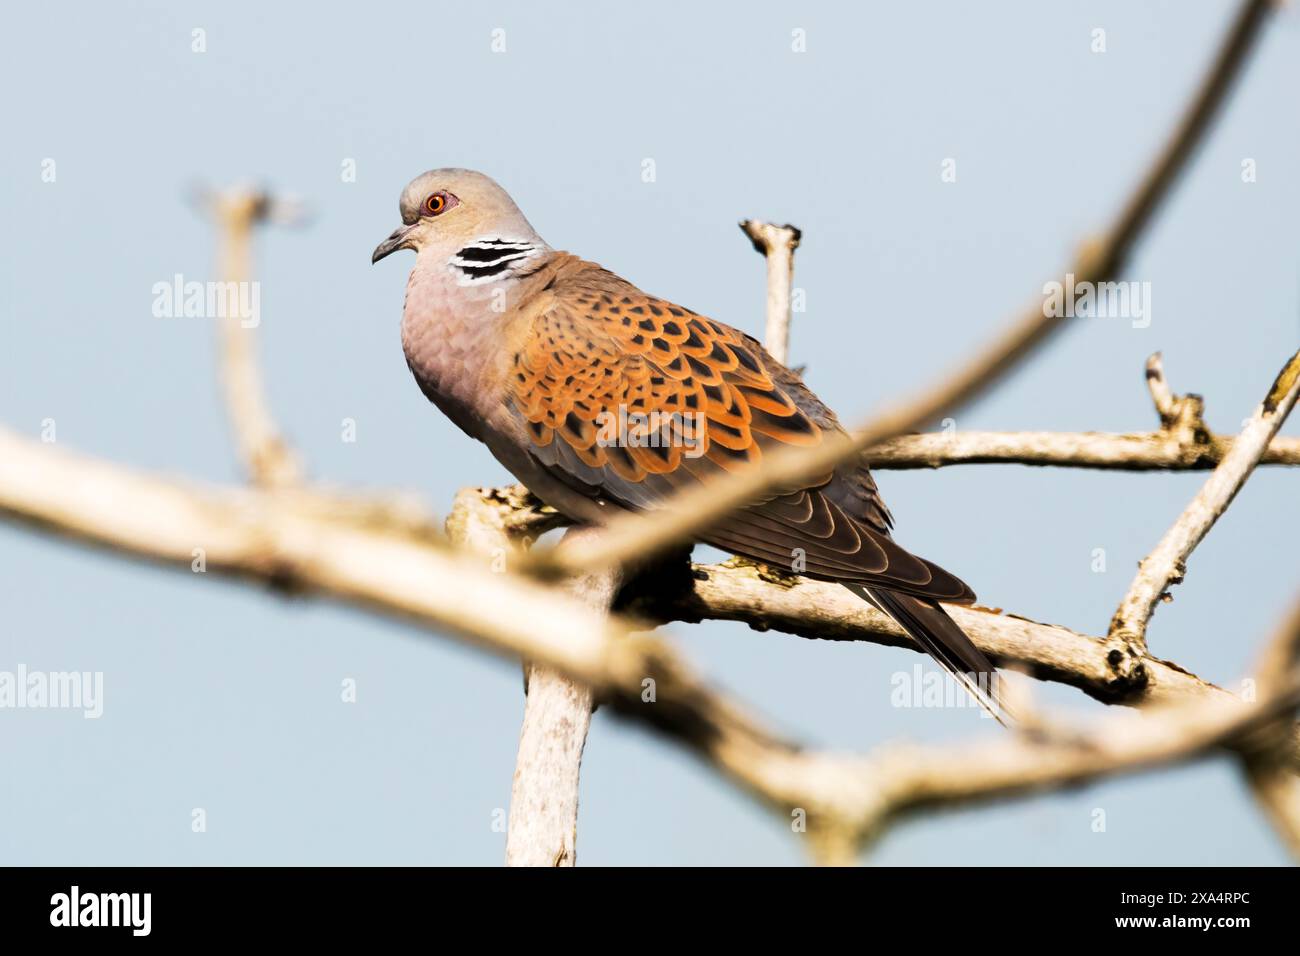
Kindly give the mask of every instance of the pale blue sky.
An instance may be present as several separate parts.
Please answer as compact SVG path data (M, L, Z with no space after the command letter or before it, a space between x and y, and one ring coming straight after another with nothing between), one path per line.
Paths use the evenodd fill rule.
M237 479L214 378L212 323L151 315L154 282L211 276L212 237L184 200L189 186L254 179L305 199L315 214L307 229L267 229L258 242L264 364L274 411L316 475L340 482L414 488L443 510L459 486L505 481L504 471L425 403L406 372L397 333L408 256L369 266L370 251L396 224L398 191L418 171L444 165L478 167L503 183L549 243L594 258L650 291L756 333L762 329L762 264L734 225L747 215L795 223L805 230L795 273L809 309L797 318L791 360L849 422L951 365L1033 295L1111 213L1162 139L1213 50L1228 3L317 4L297 12L264 3L21 4L9 9L0 39L0 74L9 90L3 170L4 349L0 349L0 422L34 436L53 417L60 444L154 470L219 482ZM0 711L0 860L9 863L499 863L505 842L491 818L507 802L522 701L518 666L370 615L122 561L0 524L0 667L104 672L104 717L54 711ZM1300 24L1291 10L1279 14L1219 124L1131 263L1128 278L1153 284L1150 328L1104 319L1082 321L991 397L955 413L958 428L1132 430L1153 424L1141 363L1161 349L1174 389L1204 393L1213 426L1235 429L1300 338L1297 262ZM1204 478L978 466L880 475L904 544L966 577L985 602L1093 634L1103 630L1135 567ZM877 863L1277 864L1285 859L1231 764L1220 760L1058 795L908 822L874 851ZM588 864L800 863L805 855L788 828L671 745L598 712L584 770L578 858ZM944 740L999 732L968 710L891 709L890 676L923 661L910 651L815 642L713 623L670 630L704 671L804 741L862 750L892 739ZM1149 634L1153 650L1219 682L1235 681L1300 584L1287 542L1300 534L1295 471L1260 471L1195 556L1174 604L1160 607ZM1044 686L1044 702L1092 710L1076 691ZM357 680L358 703L339 702L340 681ZM342 418L358 421L357 443L339 441ZM957 159L957 183L939 182L944 157ZM1093 28L1106 29L1107 53L1089 52ZM191 833L193 807L207 810L208 832ZM792 29L806 29L807 53L791 52ZM1245 157L1257 160L1258 182L1240 181ZM507 52L490 52L492 29L505 29ZM656 160L657 182L641 182L642 159ZM191 52L193 28L206 30L207 52ZM1106 573L1090 570L1094 548L1106 549ZM57 181L41 182L45 158L56 160ZM339 178L346 158L356 159L356 182Z

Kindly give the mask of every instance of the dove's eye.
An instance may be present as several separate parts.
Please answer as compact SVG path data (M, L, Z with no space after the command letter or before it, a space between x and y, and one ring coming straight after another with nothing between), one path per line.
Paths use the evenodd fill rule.
M424 214L430 216L438 216L457 203L456 197L446 192L439 191L428 196L423 205Z

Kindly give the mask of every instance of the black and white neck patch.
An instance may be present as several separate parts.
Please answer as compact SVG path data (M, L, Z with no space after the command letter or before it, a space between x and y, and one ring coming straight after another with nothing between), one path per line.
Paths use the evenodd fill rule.
M496 280L512 274L518 264L541 253L543 247L529 242L497 238L477 239L458 251L448 260L448 266L458 277L460 284L467 285Z

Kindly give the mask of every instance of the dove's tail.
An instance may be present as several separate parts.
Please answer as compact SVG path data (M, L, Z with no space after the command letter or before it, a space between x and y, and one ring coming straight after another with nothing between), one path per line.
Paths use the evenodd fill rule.
M885 613L956 679L987 712L1006 727L1015 719L1002 700L998 688L999 679L994 665L935 601L889 590L846 583L844 586Z

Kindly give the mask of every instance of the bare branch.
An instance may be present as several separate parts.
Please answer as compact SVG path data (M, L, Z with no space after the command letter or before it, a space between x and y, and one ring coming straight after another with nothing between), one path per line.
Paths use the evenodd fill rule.
M486 648L546 665L596 690L616 708L677 736L756 792L793 747L777 743L731 705L703 687L660 640L627 636L623 625L565 595L507 572L498 573L385 527L366 529L346 522L334 523L317 508L302 510L298 496L252 489L229 492L182 485L37 443L0 429L0 514L82 541L170 566L242 578L301 593L310 592L445 630ZM647 705L641 697L643 679L657 681L657 703ZM468 529L467 541L485 529Z
M1300 861L1300 779L1292 768L1279 766L1265 759L1249 759L1246 764L1247 778L1258 803L1292 855Z
M628 612L657 622L723 620L743 623L760 632L777 631L816 640L864 641L923 653L892 620L836 585L785 575L761 565L735 558L719 565L693 565L688 582L653 579L625 597ZM1002 667L1022 672L1036 679L1069 685L1104 703L1134 706L1210 703L1241 703L1238 695L1206 681L1178 665L1145 654L1121 640L1090 635L987 608L947 607L948 611L976 645ZM1289 747L1287 765L1300 769L1300 731L1289 727L1281 745Z
M781 363L787 365L791 317L791 291L795 251L801 239L801 230L789 224L781 226L754 220L743 220L738 224L758 252L765 256L767 271L766 325L764 343L768 352Z
M921 652L916 645L890 618L839 586L802 577L788 576L753 562L733 558L721 564L693 566L689 581L681 582L652 579L626 597L630 613L655 621L727 620L744 623L759 631L773 630L817 640L864 641ZM988 609L951 606L946 608L977 646L1002 666L1017 666L1038 679L1067 683L1107 703L1186 699L1204 694L1227 694L1184 671L1137 655L1123 644Z
M990 744L951 748L909 748L881 755L878 770L887 797L880 818L888 818L934 806L951 806L1072 785L1136 769L1182 761L1222 745L1231 746L1263 722L1295 708L1300 689L1293 683L1279 696L1260 703L1237 705L1227 702L1209 702L1134 712L1114 712L1090 731L1077 733L1071 742L1042 746L1018 736L1005 736Z
M527 700L512 790L509 832L507 838L507 866L573 866L576 862L577 819L581 762L594 705L592 688L548 667L526 662ZM567 590L576 599L599 614L608 613L622 576L614 570L603 570L567 582ZM600 532L596 528L570 528L565 535L566 543Z
M1288 721L1279 721L1266 728L1242 750L1247 778L1259 804L1294 856L1300 861L1300 781L1292 761L1292 724ZM1279 695L1288 684L1300 677L1300 601L1297 601L1275 637L1267 646L1257 668L1256 696L1266 698Z
M1001 432L962 431L902 436L874 446L864 453L873 469L888 470L931 469L964 464L1015 464L1123 471L1182 471L1209 470L1217 466L1234 444L1235 436L1205 434L1201 440L1186 440L1179 431L1127 433ZM1278 437L1271 442L1258 464L1300 465L1300 438Z
M236 189L225 193L206 195L207 204L219 228L219 273L227 286L227 313L220 317L220 370L227 410L240 459L253 483L265 487L284 487L296 485L301 481L301 465L280 435L270 411L255 352L254 337L259 317L240 316L229 301L232 282L240 289L253 280L249 248L253 226L273 218L282 219L281 205L262 192L246 189Z
M750 561L734 557L719 565L667 565L660 572L635 579L624 590L620 599L626 613L650 622L725 620L743 623L760 632L773 630L812 639L863 641L920 652L918 647L892 620L838 586L788 574ZM1026 673L1034 678L1068 684L1105 703L1137 706L1197 703L1241 703L1237 695L1203 680L1184 668L1142 652L1122 640L1083 634L1058 625L1044 624L989 608L949 607L949 611L974 642L999 665ZM1290 727L1282 744L1289 746L1289 765L1300 769L1300 733ZM495 497L495 507L510 508Z
M1146 627L1156 606L1171 585L1181 583L1185 574L1186 560L1227 508L1253 471L1294 405L1300 390L1300 352L1296 352L1282 369L1265 398L1244 427L1237 441L1197 494L1150 554L1140 563L1138 572L1112 619L1109 634L1146 648Z
M422 509L347 498L301 485L301 469L271 421L248 332L230 315L222 326L223 383L240 454L256 488L225 491L168 481L30 442L0 429L0 514L99 546L192 571L236 576L288 592L310 592L453 633L482 647L529 662L530 683L514 789L506 859L513 864L572 865L575 857L578 772L593 698L665 733L763 801L808 814L811 850L824 862L844 862L895 820L928 807L957 805L1090 782L1105 776L1191 759L1223 746L1240 753L1262 806L1300 852L1300 789L1292 772L1298 756L1293 713L1300 699L1300 607L1263 660L1256 700L1243 700L1147 653L1143 637L1154 603L1260 461L1296 464L1294 443L1274 436L1300 392L1300 352L1290 361L1250 424L1234 442L1209 433L1199 397L1173 395L1155 355L1147 376L1162 428L1152 435L1048 436L964 435L957 451L931 447L948 436L896 437L986 390L1065 323L1036 305L946 382L809 454L772 455L763 467L682 498L679 510L576 534L534 567L554 572L597 571L571 583L567 595L447 549ZM1162 704L1057 735L1044 720L1034 732L954 747L890 747L864 757L806 751L776 735L698 678L669 646L607 612L623 558L643 558L689 536L765 491L795 485L864 449L903 468L971 460L1019 460L1098 467L1217 467L1195 502L1145 564L1105 639L981 609L953 609L959 625L1001 664L1022 664L1031 675L1070 683L1106 702ZM717 567L693 567L691 586L651 590L631 604L660 618L740 620L804 635L912 645L890 620L841 590L736 560ZM1086 246L1073 272L1076 282L1100 282L1117 273L1240 71L1270 3L1245 2L1201 90L1167 146L1102 241ZM461 494L447 527L455 541L488 554L563 521L514 489ZM743 228L768 259L768 346L784 361L788 344L792 258L799 231L749 222ZM249 281L248 245L253 224L275 214L267 197L247 190L213 202L223 233L221 275L228 281Z
M1288 615L1278 628L1275 636L1265 647L1256 666L1256 696L1272 696L1278 694L1300 668L1300 600L1296 600Z
M510 574L494 572L386 527L367 529L298 507L296 496L253 490L219 492L184 486L55 449L0 431L0 512L96 544L177 566L239 576L298 591L308 591L449 630L487 648L546 665L592 688L615 708L678 739L747 790L787 812L800 808L808 814L812 847L822 859L839 860L901 814L926 806L962 803L1082 782L1103 775L1188 758L1225 742L1295 703L1291 687L1257 704L1244 704L1227 693L1136 724L1110 725L1065 744L1046 745L1014 737L995 744L954 749L894 748L869 759L810 753L778 738L696 678L666 645L650 637L628 636L625 626L564 595ZM640 696L646 679L655 682L653 701Z
M447 520L447 533L454 541L465 541L470 529L460 527L466 517L474 516L481 508L490 507L495 513L489 520L496 523L509 538L527 544L548 531L570 525L570 521L539 500L524 485L517 484L496 488L486 487L461 489Z
M685 706L691 717L668 720L652 711L652 721L692 745L737 782L777 808L806 812L815 852L824 859L843 861L847 852L877 838L892 821L925 808L962 805L1070 786L1121 773L1191 759L1220 746L1235 746L1242 736L1295 707L1300 690L1293 684L1267 700L1245 705L1230 696L1110 717L1089 730L1076 732L1063 742L1042 742L1020 736L1001 735L990 742L940 747L894 746L866 758L800 751L773 737L697 685L684 680L672 683L670 699Z
M1169 428L1178 416L1178 401L1167 382L1165 377L1161 352L1155 352L1148 358L1146 366L1146 378L1149 391L1163 427Z
M657 510L652 516L630 513L611 515L608 533L590 548L533 552L529 564L533 571L550 574L572 574L594 567L622 565L633 556L648 557L695 536L726 515L777 489L798 487L875 444L914 429L962 405L1001 379L1069 321L1039 300L970 360L917 396L871 420L851 436L830 436L816 447L783 449L766 457L760 465L738 471L725 480L698 486L677 495L674 508ZM1075 284L1105 282L1122 270L1133 247L1188 160L1241 69L1272 5L1271 0L1246 0L1201 86L1170 140L1101 241L1086 244L1070 274Z
M572 867L576 862L577 815L580 767L593 704L591 689L551 669L525 661L525 708L513 781L506 842L506 866ZM515 552L516 541L510 530L509 517L515 509L499 500L492 500L477 489L464 489L457 495L448 523L448 531L453 540L489 557L496 567L505 569L507 556ZM611 586L606 594L593 594L587 603L596 611L605 611L614 592Z
M51 447L0 429L0 514L118 552L179 568L250 579L288 592L311 592L449 630L506 654L545 661L597 686L606 638L621 632L605 619L563 595L510 574L497 574L399 526L358 524L350 514L335 516L310 497L252 489L227 490L163 480L131 469Z
M1135 433L991 432L959 431L902 436L869 448L864 454L874 469L937 468L956 464L1003 463L1126 471L1173 470L1209 470L1221 463L1235 441L1235 436L1214 435L1204 421L1204 403L1199 395L1174 395L1166 380L1159 352L1147 359L1146 380L1161 421L1160 431ZM1300 439L1274 436L1258 464L1300 465Z
M383 520L368 524L349 511L330 510L327 499L250 490L219 490L167 481L35 442L0 428L0 513L56 532L142 557L187 568L201 556L209 571L223 571L294 590L316 589L347 599L351 595L443 626L483 628L479 614L509 614L501 607L520 596L519 615L536 624L528 595L544 595L548 609L558 598L551 590L532 584L521 598L516 576L492 573L480 563L445 554L425 530ZM884 617L837 587L801 578L772 579L767 568L736 560L725 565L698 568L690 590L659 589L655 604L633 603L634 612L690 621L707 617L736 620L808 635L906 645L903 635ZM1102 699L1126 698L1160 670L1136 675L1127 664L1107 662L1114 647L1067 630L976 610L953 608L979 645L1001 661L1021 661L1036 674L1069 682ZM404 570L385 583L381 567L366 569L365 581L378 580L379 593L363 593L351 582L336 593L326 573L334 552L312 549L312 540L327 533L332 541L357 539L356 557L339 556L349 567L365 553L402 561ZM511 534L536 534L556 517L518 489L467 491L501 513L495 520ZM566 648L592 638L575 635L579 620L598 635L611 625L588 613L545 631ZM494 543L459 525L466 509L454 508L448 522L451 536L490 553ZM463 571L474 576L463 595L452 577ZM506 587L505 597L493 591L475 596L475 588ZM523 644L504 648L528 658ZM1171 692L1180 686L1170 668Z
M589 687L545 666L525 663L527 693L511 793L505 864L512 867L570 867L576 865L577 820L581 762L593 710L593 695Z

